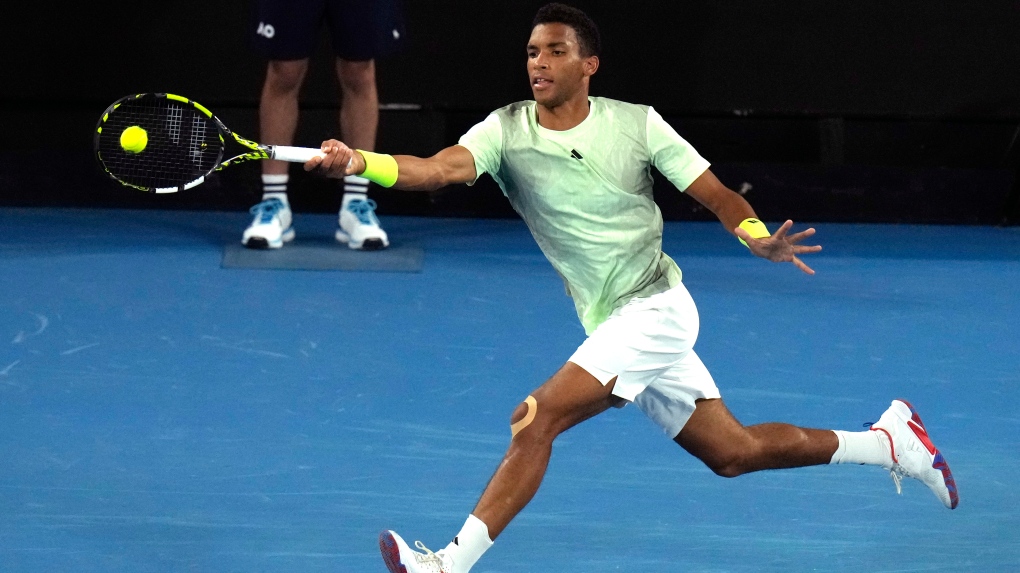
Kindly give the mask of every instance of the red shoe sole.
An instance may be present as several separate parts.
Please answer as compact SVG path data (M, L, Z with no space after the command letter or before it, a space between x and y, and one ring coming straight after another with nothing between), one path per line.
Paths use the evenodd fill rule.
M383 531L379 537L379 545L383 560L391 573L407 573L407 569L400 561L399 547L393 537L388 531Z

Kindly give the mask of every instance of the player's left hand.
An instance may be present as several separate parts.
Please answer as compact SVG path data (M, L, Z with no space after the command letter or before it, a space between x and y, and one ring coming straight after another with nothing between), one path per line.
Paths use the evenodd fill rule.
M745 230L739 227L734 230L735 234L746 242L751 252L757 256L776 262L791 262L806 274L813 274L816 272L801 261L798 255L819 252L823 248L819 245L810 246L798 245L801 241L815 234L815 228L809 228L803 231L788 235L789 230L793 224L792 220L787 220L778 230L769 237L755 239Z

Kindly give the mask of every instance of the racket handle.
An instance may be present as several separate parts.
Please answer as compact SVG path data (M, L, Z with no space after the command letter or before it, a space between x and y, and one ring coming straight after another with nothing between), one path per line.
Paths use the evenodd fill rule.
M270 151L270 158L283 161L299 163L304 163L315 157L325 157L325 154L318 148L295 147L287 146L271 146Z

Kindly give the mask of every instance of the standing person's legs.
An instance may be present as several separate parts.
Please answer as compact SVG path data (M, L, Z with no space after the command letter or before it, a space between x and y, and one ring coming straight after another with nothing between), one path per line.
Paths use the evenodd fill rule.
M402 25L400 19L398 4L395 0L326 0L326 18L329 25L331 43L336 56L335 69L340 91L340 124L342 139L350 148L375 151L377 130L379 119L379 104L376 79L376 60L399 50Z
M340 105L339 120L342 140L352 148L368 151L375 151L379 115L379 105L376 81L376 59L397 49L393 35L399 35L394 27L395 7L392 0L376 0L369 2L358 0L327 0L327 18L330 25L332 46L336 57L335 66L340 92ZM367 196L370 184L366 178L348 175L344 180L344 192L338 217L336 240L353 249L374 250L383 249L389 246L389 239L375 214L376 203Z
M374 151L379 117L379 109L374 60L353 60L337 58L335 65L341 94L341 103L339 116L342 138L351 148ZM368 198L369 181L362 177L350 175L344 178L343 196L339 213L336 240L353 249L376 250L388 247L389 243L388 236L382 228L375 214L376 203Z
M313 51L324 8L322 0L258 0L255 4L255 18L252 40L254 48L267 60L266 73L259 101L259 139L262 143L276 145L293 145L299 118L299 93L309 66L309 59ZM289 166L286 162L268 160L262 162L262 201L251 209L254 218L242 237L243 244L250 248L278 248L294 238L292 215L288 200Z
M259 101L259 139L263 144L292 146L299 119L299 95L309 64L309 59L292 60L270 60L267 65L266 74ZM242 243L248 248L277 248L294 239L295 233L292 227L292 214L287 193L289 163L265 159L262 163L262 201L251 209L254 219L242 236Z

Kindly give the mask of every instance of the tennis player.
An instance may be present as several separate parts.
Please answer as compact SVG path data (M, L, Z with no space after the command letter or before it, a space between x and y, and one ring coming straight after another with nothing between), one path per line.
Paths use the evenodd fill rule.
M755 471L826 464L870 464L890 470L899 491L902 476L918 479L931 489L946 507L955 508L959 499L949 467L928 436L919 416L908 402L895 400L870 430L855 432L802 428L780 422L743 426L728 410L712 377L693 349L699 330L699 316L676 263L661 250L662 216L653 200L651 166L712 212L756 256L814 273L799 257L822 249L801 244L815 229L792 233L790 220L770 234L746 200L723 185L709 169L709 163L652 108L588 95L590 78L599 70L600 37L596 26L582 11L557 3L538 10L527 46L528 72L534 99L497 109L450 147L429 158L384 155L355 150L334 139L321 144L327 156L304 165L338 179L353 173L404 190L431 190L455 183L473 184L483 172L494 177L564 282L588 336L562 368L517 406L511 416L511 442L504 458L462 528L445 548L433 553L418 541L414 550L394 531L383 531L379 538L384 560L392 573L466 573L536 493L548 465L554 439L567 429L610 408L633 402L678 444L721 476L732 477Z

